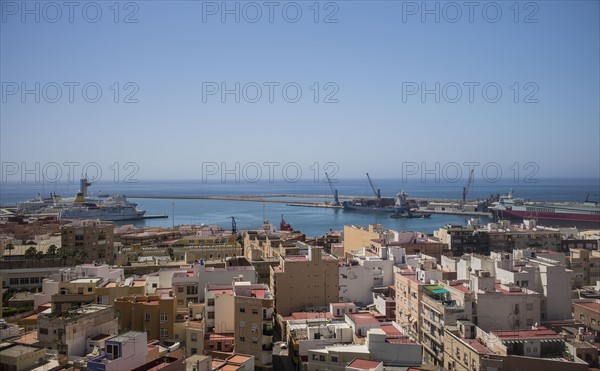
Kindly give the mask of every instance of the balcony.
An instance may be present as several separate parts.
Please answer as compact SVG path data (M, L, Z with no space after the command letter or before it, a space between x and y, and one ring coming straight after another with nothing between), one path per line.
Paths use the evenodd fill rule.
M273 336L273 330L271 329L263 329L262 334L264 336Z
M265 351L272 351L273 349L273 344L271 343L267 344L263 344L262 346L262 350Z

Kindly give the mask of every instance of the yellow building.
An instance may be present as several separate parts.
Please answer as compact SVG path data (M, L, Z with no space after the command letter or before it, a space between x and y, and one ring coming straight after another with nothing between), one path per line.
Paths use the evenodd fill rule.
M31 345L24 345L11 343L10 345L0 348L0 370L17 371L29 370L45 358L45 348Z
M147 332L149 340L166 340L176 338L175 329L176 316L177 312L176 307L176 296L172 291L160 292L157 289L157 295L139 296L130 296L117 298L114 303L115 316L118 318L119 326L119 332L134 331Z
M359 226L347 225L344 226L343 238L344 244L344 252L348 252L361 250L363 247L371 245L371 240L380 240L383 236L383 228L379 223L374 225L369 225L367 230Z
M61 250L72 253L65 256L67 263L72 264L75 262L81 263L100 262L105 262L109 264L113 264L116 256L114 249L114 226L112 223L95 220L76 220L61 227Z
M275 297L275 312L281 316L288 316L293 312L312 307L323 307L339 301L339 277L338 258L323 252L321 247L311 246L298 242L299 247L303 245L307 248L307 255L285 256L280 257L280 266L271 268L271 289Z
M569 269L573 270L573 286L579 288L586 286L594 285L598 281L600 281L600 251L594 251L578 248L571 248L569 251L569 255L567 259L568 264L567 265Z
M247 282L234 283L233 289L234 297L235 345L234 352L255 356L255 369L268 369L272 364L273 332L272 324L273 306L273 298L267 284L251 284Z
M413 271L405 271L396 273L395 282L396 290L396 307L397 313L396 320L405 331L416 340L420 340L421 330L420 332L421 324L420 314L421 302L425 284L417 279L417 273Z

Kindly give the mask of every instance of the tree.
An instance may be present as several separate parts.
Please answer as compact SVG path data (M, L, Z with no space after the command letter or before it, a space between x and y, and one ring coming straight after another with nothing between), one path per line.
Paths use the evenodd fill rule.
M25 257L30 260L33 261L37 252L37 250L35 246L30 246L25 252Z
M63 263L61 264L64 266L66 265L66 261L69 256L69 249L65 247L61 247L57 249L57 253L60 257L61 258Z
M57 246L53 244L52 244L48 247L47 254L53 258L56 256L57 252Z
M77 264L82 264L85 260L86 257L87 259L88 253L84 250L79 250L76 255L77 256L76 259Z
M44 258L46 254L45 255L43 251L38 251L35 256L35 259L38 260L38 266L41 267L41 262Z
M12 251L14 250L14 245L12 243L8 243L6 246L6 250L10 251L9 252L9 255L12 255Z

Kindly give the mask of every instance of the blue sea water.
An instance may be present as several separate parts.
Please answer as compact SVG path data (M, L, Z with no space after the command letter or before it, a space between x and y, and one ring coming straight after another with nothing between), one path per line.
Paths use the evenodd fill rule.
M391 219L388 214L352 212L335 209L298 207L288 206L284 203L270 203L212 200L177 200L140 198L131 200L139 203L140 208L146 209L147 214L169 214L169 219L150 219L124 223L142 226L167 226L183 224L218 224L229 229L230 222L229 216L236 216L238 229L259 228L264 218L278 224L282 215L294 228L312 236L321 235L331 229L342 229L345 224L364 225L378 223L392 229L431 232L446 224L464 224L466 220L465 216L433 215L428 219ZM128 195L174 195L179 196L212 195L306 194L327 195L332 192L327 183L306 181L291 183L282 181L266 182L207 182L187 180L171 181L151 181L141 180L136 183L124 183L98 182L90 189L91 195L121 193ZM518 183L503 180L493 183L476 180L471 187L468 199L482 199L497 193L504 194L513 188L515 196L538 201L583 201L589 193L591 201L597 201L600 193L600 180L592 178L546 178L534 183ZM383 196L390 197L403 190L411 197L461 198L463 184L444 182L391 179L380 179L375 181ZM78 183L68 183L0 182L0 205L13 205L17 202L35 197L39 193L46 196L51 192L66 196L72 195L79 187ZM372 191L366 179L340 179L334 184L340 195L372 195Z

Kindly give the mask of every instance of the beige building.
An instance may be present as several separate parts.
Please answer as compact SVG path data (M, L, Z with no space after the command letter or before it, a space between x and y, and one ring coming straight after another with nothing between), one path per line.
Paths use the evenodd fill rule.
M345 224L343 234L344 252L358 251L363 249L361 247L371 246L371 240L378 240L383 238L383 227L379 224L374 225L369 225L367 229L361 227L352 225L346 225Z
M536 370L559 371L564 370L583 371L588 369L588 365L580 360L571 362L561 356L564 343L561 336L544 328L514 331L486 333L469 321L459 321L458 326L448 326L444 332L444 369L452 371L466 371L492 369L500 371L521 370Z
M65 355L69 357L74 356L80 357L85 355L87 347L86 342L88 338L101 334L116 335L118 331L118 322L115 317L115 313L112 307L105 305L91 304L70 311L64 314L40 314L38 317L38 339L41 345L48 348L58 350L60 355Z
M159 340L178 339L178 335L175 330L176 322L184 322L185 318L177 318L176 297L172 291L168 290L157 290L157 295L120 297L115 300L114 305L115 316L119 321L119 332L134 331L147 332L149 340ZM185 335L180 335L182 341Z
M257 368L268 368L272 366L273 320L273 297L267 284L255 284L243 281L237 281L230 285L208 285L205 294L206 300L205 304L206 324L207 332L213 335L213 339L220 335L233 334L234 352L252 355L255 359Z
M600 336L600 299L579 299L573 301L573 311L575 320L580 322L596 333L596 336Z
M254 356L256 369L267 369L272 366L273 330L273 298L268 285L262 284L251 284L248 282L236 282L233 287L234 294L235 348L235 352Z
M280 257L280 265L271 269L271 289L275 297L275 312L281 316L288 316L295 311L300 311L304 308L317 307L324 307L339 300L338 258L332 255L324 253L322 248L311 246L298 242L297 244L304 245L307 249L307 255L287 256Z
M396 273L395 282L396 290L396 307L397 313L396 320L406 333L418 341L420 340L421 328L421 321L420 317L421 309L421 301L425 284L417 279L417 273L414 271L402 271Z
M186 356L189 357L203 353L204 345L204 337L205 333L204 328L205 324L203 318L204 308L204 304L189 304L189 314L186 326Z
M450 286L442 285L426 285L424 288L424 294L421 301L421 332L420 337L424 350L424 363L443 366L444 350L444 331L446 327L456 325L457 320L465 320L471 318L472 306L472 293L458 289L463 285Z
M573 287L579 288L586 286L594 285L598 281L600 281L600 251L596 251L579 248L571 248L569 251L569 255L567 259L567 267L573 271Z
M29 370L40 363L46 357L44 348L43 347L10 343L8 346L0 346L0 370L7 371L22 371Z
M76 262L80 263L103 262L110 264L114 263L116 256L114 249L114 226L112 223L95 220L76 220L61 227L61 250L72 253L64 258L70 264Z

